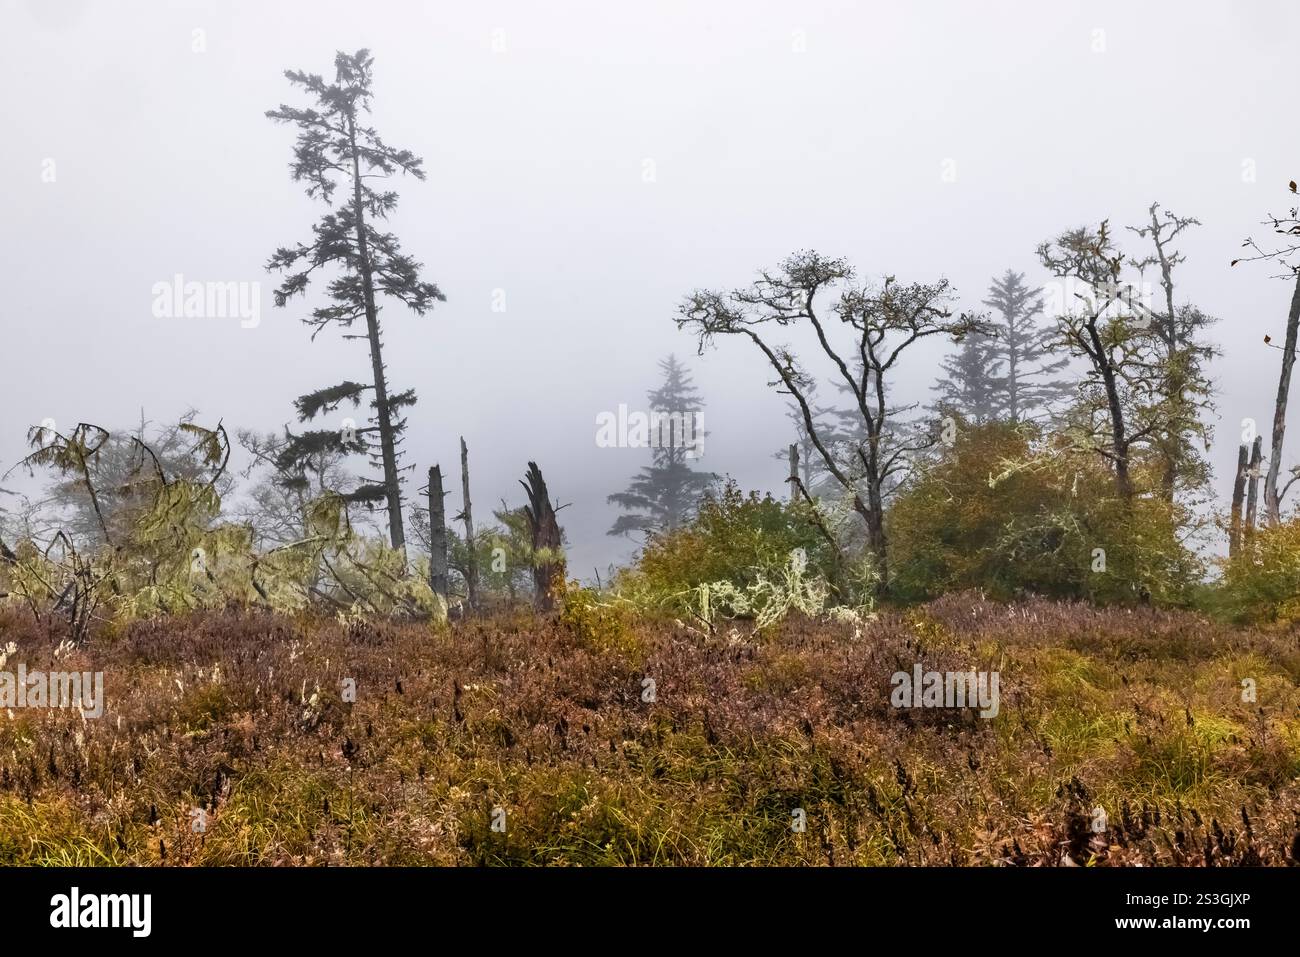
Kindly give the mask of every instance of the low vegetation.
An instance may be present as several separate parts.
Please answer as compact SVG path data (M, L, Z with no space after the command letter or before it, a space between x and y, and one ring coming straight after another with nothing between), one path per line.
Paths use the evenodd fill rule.
M17 606L0 611L0 630L27 666L104 672L104 717L89 720L68 709L15 709L0 725L0 862L8 864L478 864L910 865L1300 864L1300 663L1296 630L1226 629L1192 613L1034 601L999 605L967 592L907 610L882 610L863 626L794 614L760 636L624 612L605 614L597 628L570 603L554 618L506 614L442 625L212 610L132 622L76 647ZM990 721L967 709L894 709L890 703L890 675L918 663L935 671L995 670L1001 673L1001 705ZM793 827L796 808L807 816L802 834Z

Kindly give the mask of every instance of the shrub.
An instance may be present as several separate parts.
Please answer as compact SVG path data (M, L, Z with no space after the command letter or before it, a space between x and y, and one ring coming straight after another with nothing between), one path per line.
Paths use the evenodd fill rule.
M1244 546L1235 558L1222 563L1223 581L1216 597L1219 606L1237 621L1293 622L1300 619L1300 517L1279 525L1257 529L1250 543Z
M708 583L726 581L743 590L757 583L764 571L785 566L796 549L803 549L811 574L834 580L838 557L818 528L810 506L777 501L769 495L741 492L734 481L728 481L717 495L706 496L695 519L686 526L651 537L630 573L623 576L619 584L644 594L675 595Z
M1043 440L1035 427L1023 424L994 423L960 430L955 442L914 477L889 510L887 525L893 550L891 586L895 595L910 600L930 599L949 591L978 587L997 597L1010 597L1021 592L1122 603L1151 599L1182 604L1201 575L1201 565L1179 539L1189 524L1185 511L1155 495L1138 495L1125 504L1115 496L1112 476L1095 455Z
M599 652L634 652L638 646L631 628L631 607L625 603L621 604L604 601L597 592L574 581L569 583L562 595L559 620L585 645Z

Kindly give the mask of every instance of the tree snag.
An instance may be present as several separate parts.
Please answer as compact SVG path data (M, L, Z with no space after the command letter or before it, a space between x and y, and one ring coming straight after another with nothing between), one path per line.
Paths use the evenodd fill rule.
M554 609L555 596L564 587L565 563L562 551L562 535L556 519L556 509L551 503L545 481L537 464L530 461L525 480L521 481L528 495L528 503L524 509L531 538L533 572L535 589L535 607L542 612Z
M441 596L445 603L449 595L448 581L447 534L445 520L443 483L440 466L429 468L427 489L430 530L430 586L434 593Z
M1231 504L1231 514L1229 530L1229 558L1235 558L1238 552L1242 536L1242 510L1246 487L1248 468L1248 447L1242 443L1239 447Z
M463 437L460 438L463 505L463 509L458 518L463 519L465 527L467 600L470 608L478 608L478 582L477 561L468 469L467 446Z
M1257 511L1258 489L1261 472L1262 450L1262 436L1256 436L1254 440L1247 473L1248 483L1247 505L1243 538L1244 543L1248 547L1252 544L1257 523Z

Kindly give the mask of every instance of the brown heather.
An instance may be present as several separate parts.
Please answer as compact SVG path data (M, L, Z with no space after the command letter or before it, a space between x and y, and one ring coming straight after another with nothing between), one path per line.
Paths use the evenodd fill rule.
M595 644L571 623L505 614L435 630L417 624L358 623L231 612L143 621L104 634L58 659L58 669L105 671L106 711L98 721L60 710L0 712L0 862L8 864L112 864L1025 865L1296 865L1300 857L1300 631L1232 630L1187 613L1110 609L1036 601L1008 606L961 594L909 611L887 611L855 640L850 625L790 619L762 639L702 635L672 622L625 621L619 639ZM1001 673L1001 713L987 722L971 711L891 709L889 675L919 662L928 670L995 670ZM10 608L0 612L0 642L20 645L7 667L50 668L59 639ZM206 833L191 831L192 807L207 809ZM493 807L506 809L506 834L490 830ZM806 810L807 833L791 831L793 808ZM1241 701L1244 678L1255 679L1257 703ZM341 701L343 679L356 681L356 704ZM657 701L642 702L642 678L654 679ZM1107 829L1091 830L1096 806L1107 811Z

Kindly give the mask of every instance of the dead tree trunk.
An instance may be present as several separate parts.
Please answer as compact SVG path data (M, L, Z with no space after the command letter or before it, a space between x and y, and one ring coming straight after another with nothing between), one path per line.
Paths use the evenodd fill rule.
M464 520L467 556L466 561L466 582L468 603L471 609L478 608L478 584L477 561L468 469L467 446L462 436L460 440L463 502L463 509L460 517Z
M547 486L540 470L535 462L530 462L525 481L521 481L528 495L528 504L524 509L531 537L533 573L535 590L535 607L541 611L553 610L556 596L564 585L565 565L562 549L562 535L556 519L556 511L551 503Z
M1257 436L1254 440L1247 474L1248 478L1248 485L1247 504L1243 540L1246 546L1250 546L1253 541L1256 524L1258 489L1261 471L1262 453L1262 436Z
M1238 553L1242 535L1242 508L1245 495L1248 466L1248 449L1246 444L1239 445L1237 464L1232 495L1229 534L1229 558L1235 558Z
M447 535L445 520L443 481L439 465L429 469L427 490L430 528L430 585L432 590L446 602L449 594L448 585Z
M790 502L796 502L799 485L799 452L796 444L789 444L789 473L787 481L790 486Z
M1278 485L1285 428L1285 420L1292 370L1296 356L1298 333L1300 329L1300 274L1297 274L1297 280L1288 316L1282 360L1282 366L1275 406L1269 467L1264 493L1267 522L1271 525L1281 524L1281 506Z

